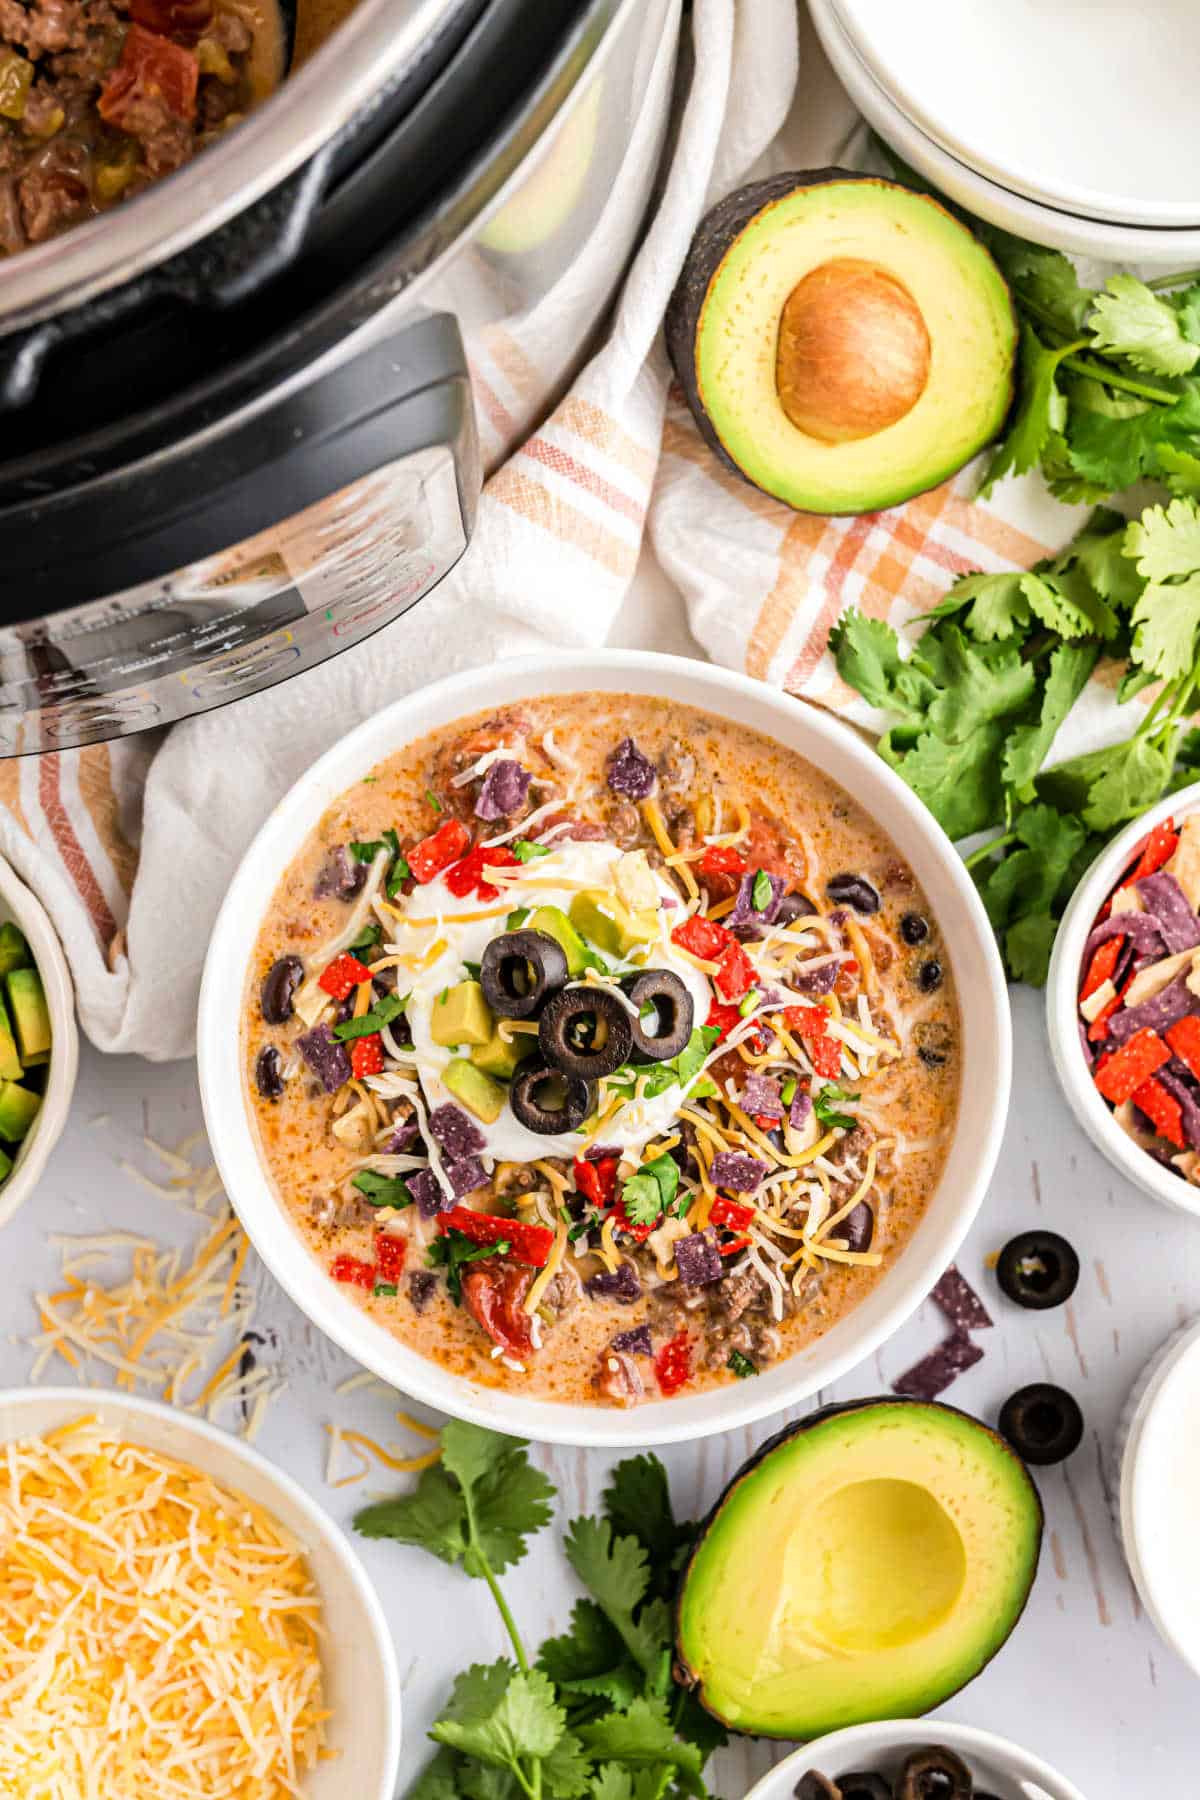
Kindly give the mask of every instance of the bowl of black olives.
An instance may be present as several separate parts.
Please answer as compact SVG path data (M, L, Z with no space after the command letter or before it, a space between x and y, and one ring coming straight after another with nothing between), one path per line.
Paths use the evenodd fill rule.
M883 1721L849 1728L807 1744L779 1764L746 1795L745 1800L1085 1800L1079 1789L1033 1753L995 1734L950 1722L926 1719L911 1721Z

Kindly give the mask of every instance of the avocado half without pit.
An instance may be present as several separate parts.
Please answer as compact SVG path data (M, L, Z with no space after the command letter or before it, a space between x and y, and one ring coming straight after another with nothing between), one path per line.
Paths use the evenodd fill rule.
M887 1398L823 1410L772 1437L735 1477L703 1525L683 1576L677 1607L677 1663L703 1705L731 1729L760 1735L811 1740L848 1726L886 1717L913 1718L939 1705L979 1673L1005 1642L1023 1610L1037 1568L1042 1532L1042 1508L1028 1472L1009 1444L978 1421L939 1403Z
M737 190L712 209L699 226L668 310L666 331L669 353L700 431L722 460L745 479L802 512L860 513L892 506L947 479L1000 432L1011 403L1018 332L1008 288L989 253L970 231L933 199L891 182L834 168L774 176Z
M505 932L489 942L483 952L480 970L480 982L487 1005L499 1017L522 1020L530 1018L539 1012L550 994L563 987L568 975L566 954L558 941L547 933L526 929Z

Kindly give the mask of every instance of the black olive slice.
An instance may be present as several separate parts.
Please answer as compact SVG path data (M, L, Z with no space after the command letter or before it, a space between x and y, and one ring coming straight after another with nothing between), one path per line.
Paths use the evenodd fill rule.
M857 1771L838 1778L842 1800L893 1800L892 1785L883 1777L875 1773Z
M304 972L301 960L296 955L287 955L277 960L264 977L260 993L260 1006L263 1019L267 1024L282 1024L292 1015L294 994L302 981Z
M1005 1401L999 1416L999 1432L1027 1463L1037 1466L1048 1466L1064 1460L1078 1448L1084 1433L1083 1415L1075 1399L1065 1390L1052 1384L1034 1383L1018 1390Z
M1005 1245L997 1261L997 1279L1006 1296L1022 1307L1033 1310L1045 1310L1062 1304L1072 1296L1078 1283L1080 1268L1078 1256L1071 1244L1057 1233L1036 1229L1019 1234Z
M614 992L592 984L560 989L546 1003L539 1018L539 1045L544 1058L567 1075L592 1082L612 1073L629 1058L633 1042L633 1021L623 1001Z
M846 906L863 915L873 915L879 911L881 903L880 894L870 881L861 875L845 872L833 876L826 886L826 896L836 906Z
M279 1052L274 1046L267 1045L260 1050L255 1065L255 1080L258 1093L264 1098L274 1100L278 1099L282 1096L284 1089L281 1071Z
M931 1745L912 1752L904 1762L895 1791L896 1800L970 1800L973 1792L973 1778L968 1768L957 1755L944 1746Z
M680 977L669 970L653 969L624 980L622 985L631 1002L638 1010L638 1017L630 1020L632 1031L632 1060L638 1063L660 1062L676 1057L687 1047L693 1029L694 1007L690 992Z
M794 1800L842 1800L842 1790L819 1771L811 1770L801 1777L794 1790Z
M510 1106L519 1123L538 1135L548 1135L577 1130L592 1111L595 1091L589 1082L539 1061L522 1065L513 1080L509 1092Z
M550 994L565 984L568 972L566 956L560 944L548 934L534 930L522 929L504 933L490 941L483 952L480 980L486 1002L494 1014L504 1018L525 1019L536 1015Z

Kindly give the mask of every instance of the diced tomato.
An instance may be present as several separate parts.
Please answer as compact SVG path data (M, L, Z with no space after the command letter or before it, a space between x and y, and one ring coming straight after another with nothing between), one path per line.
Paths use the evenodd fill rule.
M756 969L737 940L731 940L720 957L720 966L713 978L713 984L721 998L727 1002L734 1002L742 998L754 984L756 977Z
M754 1220L756 1209L752 1206L735 1201L724 1196L718 1196L710 1209L710 1221L713 1225L726 1227L732 1230L745 1231Z
M688 1333L683 1331L660 1347L654 1358L654 1368L660 1389L665 1397L676 1392L690 1380L692 1372L692 1346Z
M741 1015L737 1006L725 1005L714 999L711 1005L705 1022L707 1026L716 1028L719 1032L718 1043L722 1041L728 1032L741 1022Z
M1195 1077L1200 1078L1200 1018L1190 1014L1179 1020L1165 1032L1166 1040L1174 1053Z
M484 901L498 898L499 890L486 879L486 868L503 868L520 866L518 858L503 844L487 848L476 846L459 861L447 869L444 876L445 884L452 894L463 899L474 894Z
M581 1158L576 1158L572 1166L576 1189L597 1208L606 1209L613 1203L619 1158L614 1157L603 1157L594 1162Z
M366 1076L382 1073L384 1065L384 1056L381 1036L377 1032L351 1040L350 1047L350 1057L353 1076L360 1080Z
M1180 1104L1157 1080L1149 1079L1132 1093L1133 1103L1150 1119L1158 1134L1165 1137L1178 1148L1186 1146L1182 1125L1182 1109Z
M820 1038L826 1035L830 1015L824 1008L817 1006L789 1006L784 1008L781 1016L784 1026L790 1031L794 1031L806 1039Z
M538 1269L546 1265L554 1240L554 1232L547 1227L478 1212L470 1208L456 1206L438 1216L438 1227L441 1233L456 1230L477 1244L509 1243L515 1260Z
M524 1310L523 1302L533 1279L529 1269L502 1261L472 1265L462 1276L462 1289L465 1305L478 1324L504 1353L516 1358L527 1356L533 1350L531 1317Z
M189 120L195 117L199 67L195 54L167 38L134 22L128 29L118 63L107 76L98 101L98 110L106 123L120 128L139 97L159 98L179 118Z
M728 945L737 943L729 931L719 923L704 918L695 914L671 932L672 941L691 954L703 960L718 960Z
M424 884L465 856L470 844L470 833L462 822L456 819L447 819L437 830L405 853L411 874L418 883Z
M207 30L213 19L212 0L131 0L130 13L137 24L180 43L195 43Z
M372 1290L376 1279L374 1265L347 1254L340 1254L334 1258L330 1266L330 1274L335 1281L358 1286L368 1291Z
M1114 936L1099 945L1090 962L1079 996L1080 1001L1086 1000L1111 978L1120 955L1124 940L1123 936Z
M709 845L706 849L699 863L699 872L704 876L727 875L739 878L747 871L747 865L737 850L730 846Z
M1136 1033L1126 1044L1099 1063L1094 1072L1095 1085L1104 1097L1117 1106L1130 1098L1170 1057L1170 1051L1154 1030L1146 1028Z
M328 965L319 978L319 986L339 1002L345 1000L354 988L372 979L370 969L354 956L348 953L337 957Z
M723 1257L731 1255L744 1248L750 1244L751 1240L747 1234L718 1245L718 1253Z
M841 1068L842 1045L836 1038L826 1036L807 1045L816 1073L827 1081L837 1077Z
M405 1238L386 1232L379 1232L375 1239L375 1249L378 1280L389 1283L396 1283L405 1265L407 1245Z
M762 1131L768 1133L778 1127L780 1120L780 1115L776 1114L770 1115L761 1114L757 1115L751 1115L756 1126Z

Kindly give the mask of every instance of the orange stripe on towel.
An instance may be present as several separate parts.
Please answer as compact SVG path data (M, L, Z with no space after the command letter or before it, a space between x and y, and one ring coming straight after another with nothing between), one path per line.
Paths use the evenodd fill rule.
M638 546L626 542L553 494L509 462L490 480L485 490L486 496L503 504L520 517L578 550L622 580L629 579L637 560Z

